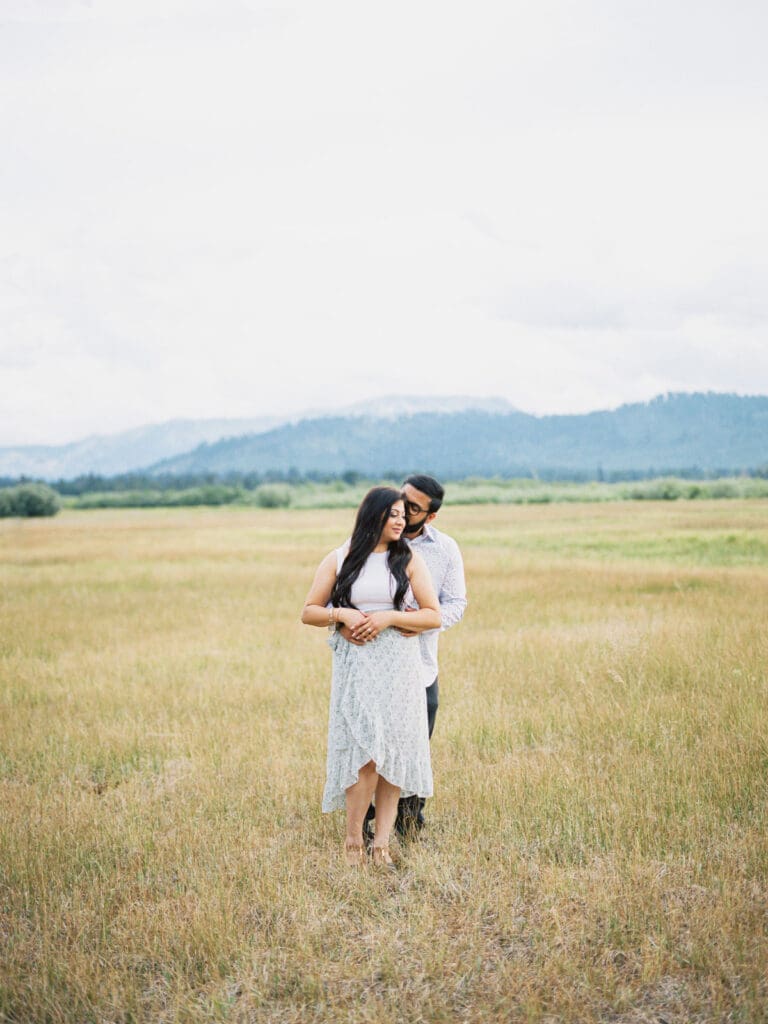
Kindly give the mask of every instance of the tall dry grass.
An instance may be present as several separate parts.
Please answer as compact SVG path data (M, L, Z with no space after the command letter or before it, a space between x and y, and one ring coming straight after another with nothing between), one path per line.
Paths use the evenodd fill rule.
M768 507L763 501L689 504L446 508L440 518L464 549L471 601L465 622L441 640L441 705L433 746L436 787L425 840L406 849L398 876L352 875L339 864L342 817L320 815L330 658L321 631L298 625L300 606L317 562L350 528L350 512L219 510L65 513L55 521L0 524L0 710L0 1022L383 1021L759 1021L768 1018L767 658Z

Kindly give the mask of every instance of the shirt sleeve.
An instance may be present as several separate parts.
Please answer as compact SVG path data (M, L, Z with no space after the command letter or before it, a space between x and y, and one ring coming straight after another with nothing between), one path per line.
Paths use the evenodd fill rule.
M452 542L450 546L446 545L446 569L438 597L442 619L441 630L445 630L457 624L462 618L467 605L466 588L462 556L456 543Z

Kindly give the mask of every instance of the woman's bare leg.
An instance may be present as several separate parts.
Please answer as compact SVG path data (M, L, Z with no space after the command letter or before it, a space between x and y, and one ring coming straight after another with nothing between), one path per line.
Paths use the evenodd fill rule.
M379 775L375 791L375 806L376 804L374 847L388 847L390 834L396 818L400 788L393 785Z
M346 789L346 846L363 846L363 821L374 794L377 790L377 783L379 779L374 761L370 761L359 770L357 783Z

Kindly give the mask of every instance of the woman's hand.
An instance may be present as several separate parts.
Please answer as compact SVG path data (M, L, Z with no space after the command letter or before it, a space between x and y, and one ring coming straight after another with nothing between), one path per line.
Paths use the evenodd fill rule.
M355 631L367 621L367 615L359 610L352 608L339 608L337 615L336 620L341 623L350 630L350 635L353 635Z
M386 611L380 611L376 612L372 612L365 616L365 621L361 623L356 627L352 629L351 634L352 639L364 642L372 641L383 630L387 628L391 625L391 613Z

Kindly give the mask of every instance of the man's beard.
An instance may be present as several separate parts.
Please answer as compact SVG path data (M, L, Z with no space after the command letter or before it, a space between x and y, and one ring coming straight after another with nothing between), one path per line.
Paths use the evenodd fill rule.
M416 536L423 528L426 524L426 520L427 516L425 515L423 519L418 522L413 524L407 523L403 532L405 536Z

